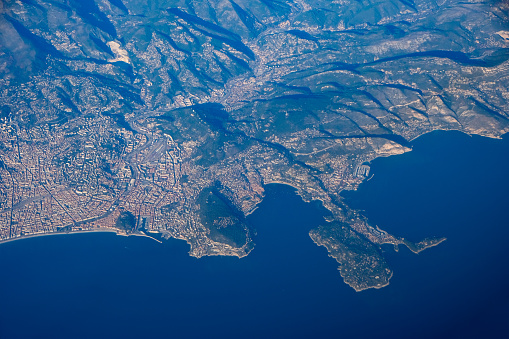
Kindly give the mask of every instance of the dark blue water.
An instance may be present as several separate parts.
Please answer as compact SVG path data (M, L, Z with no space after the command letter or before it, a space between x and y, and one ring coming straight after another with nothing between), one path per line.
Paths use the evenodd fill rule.
M313 244L306 233L322 221L324 211L316 204L304 204L291 188L278 185L267 186L267 198L249 219L258 230L257 245L249 256L243 259L218 257L195 259L187 256L188 247L183 241L171 240L161 245L147 238L121 237L110 234L86 234L35 238L3 244L0 248L0 338L238 338L310 338L504 338L509 337L509 253L508 238L509 139L493 140L469 137L458 133L435 133L414 141L415 151L404 155L376 160L373 165L374 178L348 199L357 208L364 208L375 223L386 230L413 240L432 235L449 237L445 243L417 255L403 249L398 253L387 247L386 254L395 273L388 288L358 293L343 283L337 271L335 261L327 257L326 250Z

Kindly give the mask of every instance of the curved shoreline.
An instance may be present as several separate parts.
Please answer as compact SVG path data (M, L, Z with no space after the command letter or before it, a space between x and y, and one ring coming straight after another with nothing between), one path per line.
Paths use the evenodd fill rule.
M467 135L471 137L476 136L498 140L501 140L505 135L509 136L509 130L506 131L502 130L503 133L502 133L498 135L484 135L475 133L471 133L458 129L437 129L430 131L426 132L408 140L409 144L420 138L435 132L458 132Z
M113 230L99 229L97 230L87 230L68 232L53 232L33 234L25 235L13 238L0 240L0 245L3 244L14 241L27 239L40 237L47 236L68 235L83 233L91 233L100 232L117 233L117 232Z
M115 230L106 228L104 229L85 230L66 232L54 232L31 234L18 237L0 240L0 244L1 244L18 240L33 238L42 236L86 233L99 232L106 232L117 233L118 235L129 236L131 235L147 237L160 242L161 241L145 234L122 234ZM408 140L411 143L420 138L429 134L437 132L458 132L472 137L477 136L493 139L501 140L504 136L509 135L509 130L499 135L484 135L463 131L456 129L437 129L435 130L429 131ZM297 194L306 202L310 202L311 201L300 194L300 188L290 182L286 182L283 180L275 180L266 184L278 184L290 186L295 189ZM246 216L253 213L258 207L258 203L253 209L246 214ZM382 156L378 156L371 160L372 161L378 158L387 157L392 155L384 155ZM82 220L77 223L86 223L92 220ZM323 203L325 202L318 197L312 200L317 200ZM371 178L364 179L363 182L371 180ZM408 151L411 152L412 148ZM437 244L433 245L434 246L439 245Z
M97 233L114 233L119 236L123 236L127 237L132 236L144 237L149 238L158 242L161 243L163 242L146 234L122 234L115 230L111 229L97 229L95 230L86 230L66 232L50 232L46 233L34 234L25 235L18 237L8 239L0 240L0 246L3 244L20 240L23 240L40 237L51 236L72 235L76 234Z

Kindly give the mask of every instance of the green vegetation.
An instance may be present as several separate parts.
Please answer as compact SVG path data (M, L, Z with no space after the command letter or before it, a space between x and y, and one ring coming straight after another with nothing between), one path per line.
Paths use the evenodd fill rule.
M168 213L176 207L180 204L177 202L172 202L174 203L168 204L166 205L161 207L161 213L165 215L170 214Z
M202 190L197 200L197 202L200 207L200 218L202 223L210 232L209 237L216 242L221 242L237 248L244 246L248 239L248 227L243 216L216 187L209 187Z
M127 211L123 211L119 216L116 221L115 226L117 228L123 230L127 233L131 233L135 230L136 224L136 219L134 215L131 212Z
M392 272L388 266L378 247L353 230L346 224L335 221L311 230L310 236L317 245L326 247L331 257L335 258L340 265L338 269L345 282L357 291L359 291L370 288L380 288L388 285L389 281L392 276Z

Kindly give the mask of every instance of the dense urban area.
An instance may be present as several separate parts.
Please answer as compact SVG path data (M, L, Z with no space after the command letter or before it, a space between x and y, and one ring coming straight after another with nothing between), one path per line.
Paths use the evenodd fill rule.
M376 1L261 0L161 1L99 0L1 1L0 7L0 241L57 233L103 231L151 237L160 242L171 237L189 242L191 256L222 255L244 257L254 248L253 231L246 218L263 199L265 184L278 183L292 186L305 201L319 200L330 213L323 225L309 233L312 241L327 248L329 255L337 260L342 279L356 290L385 287L393 274L379 247L384 244L403 245L416 253L445 241L436 234L415 243L381 229L344 203L341 191L354 190L369 177L371 160L411 151L411 140L434 130L454 130L496 138L509 131L509 8L506 3L493 1L458 2L452 1L393 0L383 6Z

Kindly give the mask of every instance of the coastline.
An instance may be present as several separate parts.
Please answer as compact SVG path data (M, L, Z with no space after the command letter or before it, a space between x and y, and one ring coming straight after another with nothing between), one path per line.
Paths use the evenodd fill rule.
M503 138L505 135L509 135L509 129L507 130L502 130L500 134L496 135L488 135L472 132L468 132L463 130L457 129L452 128L454 129L438 128L440 129L435 129L431 131L426 132L408 140L409 144L416 140L431 133L444 131L442 132L459 132L466 135L471 136L469 137L478 136L493 139L499 140Z
M124 234L119 232L112 229L108 229L104 229L84 230L79 231L63 232L52 232L36 234L31 234L9 239L0 240L0 245L11 242L33 238L48 236L71 235L75 234L98 233L114 233L120 236L133 236L146 237L154 240L160 243L163 243L159 240L144 234Z
M76 231L62 232L54 232L31 234L13 238L0 240L0 244L6 243L18 240L26 239L44 236L78 234L83 233L102 232L115 233L122 236L135 236L146 237L162 243L162 241L144 233L125 234L121 231L109 228L92 229ZM401 242L392 245L404 245L412 252L417 254L428 248L436 246L446 240L446 238L426 239L418 243L414 244L403 238L399 238ZM422 134L412 139L408 139L410 143L419 138L434 132L458 132L472 137L476 135L486 138L495 139L502 139L504 136L509 135L509 131L504 131L499 135L484 135L473 132L469 132L456 129L437 129ZM319 197L312 199L302 196L299 186L283 180L274 180L263 185L278 184L288 186L293 188L298 196L305 202L309 202L313 199L321 202L324 208L330 211L327 207L325 201ZM205 256L235 256L239 258L247 256L250 251L241 254L233 252L229 253L214 252L198 253L192 253L191 249L189 255L198 258ZM245 215L248 216L258 209L259 203ZM374 175L373 173L369 178L364 178L363 182L371 180ZM373 160L382 157L389 157L392 155L376 156ZM91 220L83 220L78 223L86 223ZM422 244L428 240L429 244ZM186 240L191 247L192 248L192 244ZM356 186L353 190L358 190ZM407 151L411 152L412 148Z

